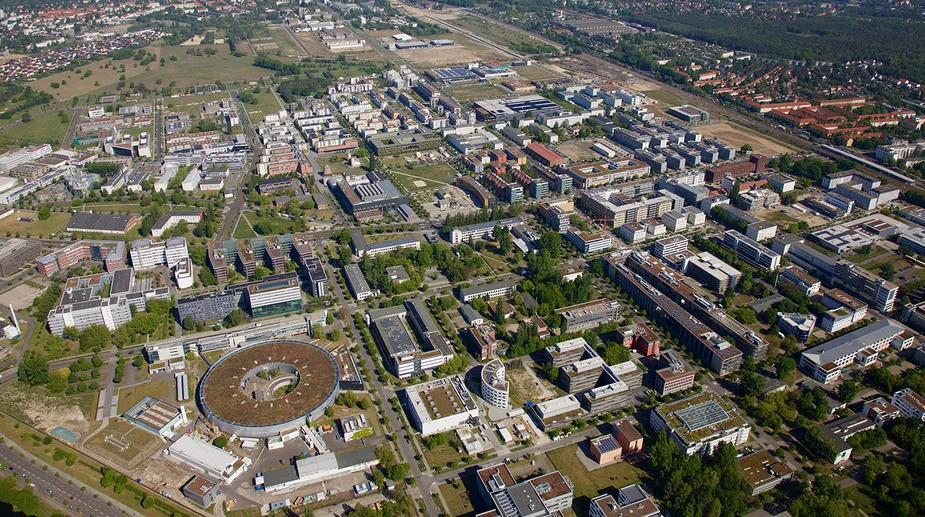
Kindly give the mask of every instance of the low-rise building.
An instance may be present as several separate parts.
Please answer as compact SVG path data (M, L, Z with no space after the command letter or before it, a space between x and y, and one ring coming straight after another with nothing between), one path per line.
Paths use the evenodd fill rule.
M618 302L604 298L592 301L559 309L555 311L563 318L564 323L562 328L564 332L578 332L598 327L603 324L608 323L616 319L620 313L620 306Z
M893 394L892 401L892 405L896 407L900 412L902 416L918 420L925 421L925 399L920 395L908 387Z
M794 471L786 461L780 460L771 455L766 449L743 456L736 461L743 473L743 477L750 487L752 497L770 490L793 478Z
M878 427L882 427L890 421L900 416L900 410L888 400L883 397L877 397L877 398L865 401L863 413L870 419L874 421Z
M203 508L207 508L212 505L219 494L221 486L220 483L201 475L194 475L186 484L181 487L181 493L186 497Z
M589 515L593 517L658 517L662 514L655 502L643 489L640 485L634 484L618 490L616 499L613 495L607 494L596 497L591 500Z
M796 336L797 341L805 343L809 338L815 326L816 320L815 315L810 314L788 313L779 313L777 324L780 330L784 334Z
M804 350L801 356L800 369L816 380L826 384L836 381L841 375L842 370L855 362L862 366L868 366L877 360L877 353L889 346L891 341L897 336L905 332L903 328L891 320L883 319L867 326L836 338L810 349Z
M240 475L247 470L251 463L249 458L240 458L233 454L196 438L191 435L184 434L176 441L164 450L169 459L182 463L202 472L208 476L220 480L224 484L229 484Z
M750 432L750 426L737 412L734 406L724 401L711 392L706 392L698 395L656 407L650 414L650 424L655 431L666 430L684 454L711 454L720 443L728 443L736 446L747 442Z
M478 407L466 387L462 377L457 375L427 382L405 388L406 407L411 417L412 421L424 437L457 428L478 419Z

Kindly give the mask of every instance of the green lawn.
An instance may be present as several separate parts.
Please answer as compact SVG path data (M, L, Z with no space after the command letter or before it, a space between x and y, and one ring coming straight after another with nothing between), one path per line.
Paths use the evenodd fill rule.
M269 30L273 39L277 44L284 55L300 57L306 57L305 52L298 46L285 28L274 28Z
M431 468L442 469L450 468L450 463L455 468L463 462L464 458L469 458L465 450L459 452L447 443L445 443L430 450L422 446L424 456Z
M857 253L848 257L847 256L847 260L853 263L859 263L869 259L878 257L891 252L885 249L880 246L874 245L871 249L870 253Z
M507 94L507 91L490 83L485 83L476 85L447 88L447 92L459 101L476 100L489 97L495 97Z
M47 236L62 229L70 218L70 215L65 213L52 213L48 219L39 221L37 212L28 210L17 210L15 213L0 220L0 234L4 235L9 232L14 235L18 232L20 235L24 236L28 233L34 236L42 235ZM33 218L32 222L19 221L18 218Z
M244 108L248 113L252 122L256 124L263 121L263 119L266 115L280 111L281 107L274 94L265 90L253 95L257 101L257 104L245 104Z
M167 60L164 67L160 67L158 63L152 63L149 70L132 78L136 84L141 82L153 89L159 78L164 86L175 80L174 91L181 90L191 86L209 84L219 81L228 83L238 81L244 82L255 81L263 77L271 75L272 71L254 67L252 56L235 57L231 55L228 45L203 45L192 47L166 46L160 47L160 56ZM192 50L210 48L215 50L217 54L200 56L185 54L190 47ZM171 61L172 56L177 60Z
M120 414L126 411L147 396L151 396L165 401L169 403L174 399L172 392L171 385L165 381L153 381L139 385L119 390L118 410ZM129 364L126 364L126 368L133 367Z
M587 515L588 505L591 498L598 496L605 489L617 489L631 484L638 483L643 475L642 471L625 462L620 462L589 472L575 453L584 454L578 450L578 443L569 446L553 450L547 453L548 458L561 473L568 476L574 484L575 507L577 515Z
M672 92L661 89L645 91L642 92L647 96L658 101L660 106L663 110L681 104L681 98Z
M56 143L60 144L67 131L69 124L63 123L57 112L53 112L34 116L30 122L16 124L0 131L0 152L4 152L24 146L42 143Z
M777 224L781 226L788 226L792 224L798 223L798 221L792 217L786 214L780 213L779 211L775 211L768 214L763 217L769 221Z
M234 230L233 234L233 238L238 239L250 238L257 237L256 233L250 226L246 220L245 222L246 215L243 213Z
M458 488L448 483L439 484L440 491L446 503L448 513L453 517L458 517L471 515L474 511L469 494L465 487L461 483Z

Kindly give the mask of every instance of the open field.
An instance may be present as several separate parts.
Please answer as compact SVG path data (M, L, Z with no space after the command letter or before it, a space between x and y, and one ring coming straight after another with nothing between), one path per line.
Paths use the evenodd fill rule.
M56 143L60 144L68 129L68 124L63 122L57 112L52 112L34 116L30 122L24 123L19 123L0 131L0 153L12 149L42 143ZM74 112L68 111L69 116Z
M443 67L453 65L459 65L479 61L500 59L504 56L498 52L489 50L483 51L476 51L459 45L448 47L432 47L397 51L396 53L417 68L424 68Z
M604 158L597 153L591 150L592 142L575 141L562 144L555 148L556 150L568 157L571 162L576 163L590 161L601 160Z
M233 232L233 238L238 239L250 238L257 237L256 233L246 219L246 215L242 213L242 215L237 224Z
M184 95L180 97L172 97L164 100L166 110L177 111L194 111L198 114L203 104L210 102L218 102L230 96L227 92L220 92L214 93L195 95Z
M442 186L452 182L456 172L450 165L444 162L418 165L410 169L399 165L401 161L394 164L389 164L392 168L392 174L394 179L406 187L409 191L413 191Z
M469 516L474 514L474 509L471 502L469 493L464 486L456 487L448 483L444 483L439 485L440 492L446 502L448 514L453 517Z
M168 84L172 81L176 82L174 87L175 91L200 84L212 84L217 80L228 83L237 81L242 82L255 81L263 77L271 75L272 71L253 66L253 57L247 56L238 58L231 55L227 45L198 46L215 49L216 55L206 56L186 55L187 48L169 46L159 47L160 57L167 59L168 66L162 67L151 64L151 71L141 74L134 79L136 83L142 82L151 87L155 87L157 79L161 79L163 84ZM175 56L177 61L170 61L171 56Z
M484 98L508 95L508 91L490 83L481 83L473 85L446 88L446 91L452 95L456 99L460 101L476 100Z
M849 256L845 259L851 262L857 264L870 259L879 257L886 254L892 253L878 245L873 245L869 253L861 253L859 252Z
M702 125L696 127L696 131L702 134L705 139L716 137L735 148L739 148L745 144L750 144L755 152L770 156L799 152L800 150L732 122L721 121Z
M555 80L561 78L562 76L554 72L535 65L531 65L529 66L523 66L515 67L514 70L521 76L526 79L534 81L546 81Z
M115 419L84 445L99 454L114 459L125 468L131 468L152 454L162 443L156 435L141 429L122 419Z
M125 60L103 60L91 63L80 68L81 72L73 71L66 71L55 74L28 83L33 89L47 92L61 99L70 99L75 96L81 97L88 94L109 86L113 86L119 81L119 77L124 74L127 82L134 81L136 77L145 72L145 68L138 66L138 62L133 59ZM157 54L162 47L145 47L146 51ZM92 71L92 76L81 79L86 71ZM55 89L51 87L52 82L61 84L60 88ZM148 67L154 68L158 67L157 60ZM121 64L125 66L125 72L120 71ZM108 63L113 63L109 68L104 67ZM155 87L152 80L149 87ZM61 82L66 81L67 85Z
M264 90L260 93L254 94L257 104L244 104L244 109L247 110L251 120L255 123L261 122L266 115L277 112L282 109L274 94L269 91Z
M171 384L165 381L152 381L143 384L122 389L119 390L118 410L120 415L147 396L151 396L163 400L168 403L175 403L175 399L172 394Z
M38 220L37 212L28 210L18 210L13 214L0 220L0 235L4 235L9 232L14 235L17 233L24 236L27 232L34 236L41 234L47 236L62 229L70 218L70 214L53 212L47 220ZM31 218L35 220L31 222L19 221L18 218Z
M559 471L570 478L574 485L575 504L573 507L578 515L587 515L590 499L599 495L602 491L615 489L639 482L643 475L642 471L626 462L620 462L589 472L579 459L578 454L584 454L577 443L569 446L556 449L547 453L548 458Z
M497 44L519 52L518 48L545 45L539 40L523 32L510 29L510 28L491 22L479 17L467 14L450 21L451 24L462 29L467 30Z
M674 93L665 89L655 89L640 92L649 97L650 103L646 105L650 110L655 111L671 120L677 120L673 117L665 114L668 108L681 104L681 98Z
M311 32L300 32L295 35L301 43L305 46L312 55L322 57L328 57L333 56L333 53L321 42L317 33Z
M270 34L281 50L282 54L292 57L297 57L302 58L308 55L294 42L288 31L288 30L282 27L270 29Z

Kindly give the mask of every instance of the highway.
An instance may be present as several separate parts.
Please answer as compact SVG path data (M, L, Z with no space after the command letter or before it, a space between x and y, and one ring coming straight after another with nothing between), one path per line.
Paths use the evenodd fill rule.
M99 492L87 485L86 491L81 491L82 483L57 470L53 465L48 465L48 470L43 470L44 463L36 459L36 464L31 463L35 457L15 446L11 451L9 446L0 447L0 459L6 466L5 474L18 476L20 480L33 484L35 493L52 500L66 508L72 514L79 514L86 517L122 517L123 515L138 516L139 514ZM8 438L5 443L13 443ZM20 457L20 453L24 453L24 457Z

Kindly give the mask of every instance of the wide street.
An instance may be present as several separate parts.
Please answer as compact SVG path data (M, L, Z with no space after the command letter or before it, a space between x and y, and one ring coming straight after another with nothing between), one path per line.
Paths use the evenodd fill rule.
M87 486L85 490L81 490L84 485L66 474L57 470L53 465L49 465L47 470L43 469L44 463L16 446L0 447L0 459L6 466L5 474L17 476L20 480L33 485L35 493L52 500L76 514L88 517L120 517L124 515L135 516L139 514L92 488ZM8 438L5 443L13 443Z

